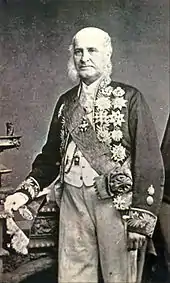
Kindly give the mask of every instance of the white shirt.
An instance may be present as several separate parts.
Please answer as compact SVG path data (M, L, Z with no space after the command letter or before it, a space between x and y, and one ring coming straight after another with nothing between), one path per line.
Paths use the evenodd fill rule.
M101 80L101 78L99 78L99 79L92 83L93 84L87 85L83 82L81 84L79 89L80 103L85 109L87 112L87 114L91 112L92 112L94 104L94 100L96 93L98 89L99 84Z

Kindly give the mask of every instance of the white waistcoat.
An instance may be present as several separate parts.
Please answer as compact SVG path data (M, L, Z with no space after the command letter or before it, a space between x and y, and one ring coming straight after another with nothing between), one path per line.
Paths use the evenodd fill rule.
M98 176L97 172L92 168L86 159L85 159L80 151L76 149L76 144L72 141L69 145L67 149L65 163L65 168L64 181L67 183L76 187L80 187L84 184L83 183L87 186L92 186L94 183L94 178ZM83 83L81 87L80 102L82 105L86 110L88 114L87 115L87 116L92 124L92 110L94 106L93 103L94 97L100 80L97 80L97 81L89 86L84 85Z
M84 184L87 186L92 186L94 183L94 178L98 176L97 172L92 168L88 162L83 156L79 150L76 150L76 146L74 142L72 141L69 145L67 150L65 162L65 167L64 182L65 182L76 187L80 187Z

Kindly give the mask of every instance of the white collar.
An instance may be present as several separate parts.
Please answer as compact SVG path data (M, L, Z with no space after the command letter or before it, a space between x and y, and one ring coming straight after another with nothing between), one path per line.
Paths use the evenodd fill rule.
M86 110L87 113L90 113L92 111L94 100L95 95L99 86L101 80L101 76L100 78L88 86L83 82L81 82L79 89L79 93L80 103Z
M89 93L94 93L97 89L101 80L101 76L100 78L93 82L92 84L88 85L87 85L83 82L81 82L81 86L82 90L86 93L86 92Z

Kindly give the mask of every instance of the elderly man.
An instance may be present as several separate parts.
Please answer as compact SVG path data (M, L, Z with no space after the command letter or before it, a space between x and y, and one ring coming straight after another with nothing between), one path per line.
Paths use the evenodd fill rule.
M15 210L28 201L35 198L40 190L47 186L57 178L58 182L55 187L60 209L59 246L59 282L67 283L74 282L98 282L98 268L100 264L104 282L125 283L129 282L128 275L129 250L137 250L143 246L147 238L151 238L156 223L163 192L163 166L155 129L149 109L142 94L134 87L117 82L113 82L110 77L112 68L111 59L112 51L111 40L108 34L99 28L89 27L81 30L74 36L70 48L71 56L68 66L69 76L73 79L79 79L80 83L60 97L55 109L49 131L47 141L42 150L33 163L32 170L26 179L12 196L8 196L5 205L7 211Z

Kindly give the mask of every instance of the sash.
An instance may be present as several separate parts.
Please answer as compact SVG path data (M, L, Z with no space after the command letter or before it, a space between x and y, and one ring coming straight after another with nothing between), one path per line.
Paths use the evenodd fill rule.
M112 170L117 169L120 165L111 160L111 152L109 148L106 144L100 142L92 125L86 114L84 109L78 101L76 103L65 107L64 112L66 126L68 130L71 135L73 140L86 159L90 164L93 169L100 175L104 175L108 174ZM81 126L84 119L87 121L87 127L85 131L81 131Z
M100 142L94 129L89 119L88 118L84 109L80 104L78 100L72 104L72 101L65 107L64 112L66 126L73 140L78 148L94 170L100 175L95 178L95 183L98 195L101 199L107 198L114 197L114 195L111 191L107 182L109 173L122 171L123 167L127 166L129 162L129 158L121 165L111 160L111 152L108 146L104 143ZM85 129L82 128L83 120L84 122Z

